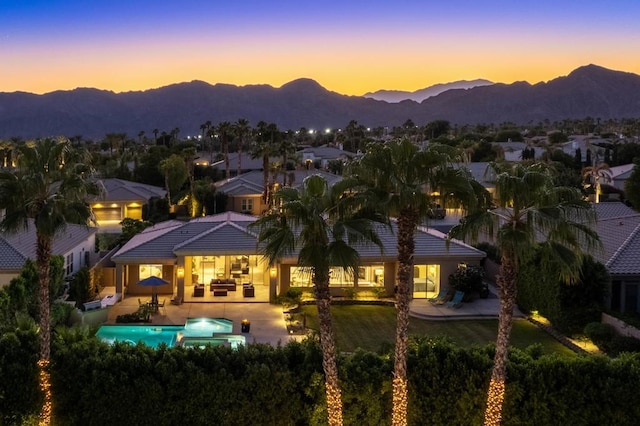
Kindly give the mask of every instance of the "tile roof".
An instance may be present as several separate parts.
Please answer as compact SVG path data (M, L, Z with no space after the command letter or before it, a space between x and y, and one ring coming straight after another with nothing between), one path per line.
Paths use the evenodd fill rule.
M141 183L114 178L108 178L100 180L105 189L104 199L99 200L103 202L130 201L148 201L153 197L166 197L166 191L162 188Z
M640 275L640 222L634 230L607 262L606 265L611 274L622 275Z
M36 259L36 231L32 220L29 220L27 229L14 233L6 233L0 234L0 270L15 269L21 269L26 259ZM97 228L74 224L67 224L64 230L60 232L54 237L52 247L52 253L55 255L61 255L67 253L86 240L92 235L97 232Z
M258 253L257 232L248 228L249 224L255 221L256 217L233 212L226 212L221 214L194 219L188 222L173 221L148 228L133 238L111 258L117 263L124 263L133 261L170 260L175 259L178 255L195 254L219 254ZM415 257L448 258L481 259L486 256L483 252L454 239L447 247L445 234L436 230L419 227L416 234ZM358 250L363 258L373 258L383 260L394 260L397 256L397 225L393 222L391 229L379 226L379 234L384 246L383 252L375 245L359 246Z
M262 171L252 171L229 179L224 181L216 182L217 189L227 194L236 196L243 195L250 195L261 194L263 190L264 177ZM293 171L287 171L287 181L289 181L289 174L293 173L294 178L291 186L295 188L299 187L307 176L314 175L320 175L325 178L330 186L342 179L342 177L331 173L319 170L295 170ZM278 182L283 182L283 178L281 174L278 178Z

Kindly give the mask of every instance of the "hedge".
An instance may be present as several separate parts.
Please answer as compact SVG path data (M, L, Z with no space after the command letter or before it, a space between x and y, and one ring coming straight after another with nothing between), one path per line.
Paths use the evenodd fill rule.
M132 346L124 344L109 346L94 339L78 339L54 344L51 372L55 424L74 425L147 424L158 425L186 424L195 425L313 425L326 423L320 348L316 341L293 342L281 347L249 345L235 351L227 347L207 347L203 349L161 348L155 350L142 345ZM513 349L510 354L504 425L536 425L559 424L584 425L600 424L633 425L640 416L640 405L634 397L640 378L640 355L624 355L612 360L602 356L579 356L568 358L541 356L534 348L528 352ZM493 354L492 346L463 350L444 340L420 339L411 341L408 356L409 391L409 425L481 425ZM392 355L361 352L340 356L339 363L343 395L345 425L383 425L390 424Z

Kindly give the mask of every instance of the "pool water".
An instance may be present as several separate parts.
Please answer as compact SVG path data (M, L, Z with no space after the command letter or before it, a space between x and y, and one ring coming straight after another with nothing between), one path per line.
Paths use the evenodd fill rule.
M245 336L232 334L233 321L223 318L188 318L184 326L134 325L103 325L97 331L96 336L105 342L112 344L116 342L126 342L134 345L140 342L155 349L163 343L170 347L181 345L188 347L203 346L207 344L225 344L237 349L237 344L246 344Z

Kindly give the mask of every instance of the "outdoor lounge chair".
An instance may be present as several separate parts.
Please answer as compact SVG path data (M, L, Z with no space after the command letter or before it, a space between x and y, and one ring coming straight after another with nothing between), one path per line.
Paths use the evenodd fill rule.
M441 289L439 293L436 297L430 298L428 300L430 303L435 304L443 304L449 300L450 298L450 294L448 290L445 290Z
M178 296L173 297L170 302L172 305L181 305L182 303L182 297ZM163 302L163 308L164 306L164 300Z
M455 295L454 296L451 300L451 301L445 303L446 308L457 308L461 306L463 297L464 297L464 292L460 291L456 291Z

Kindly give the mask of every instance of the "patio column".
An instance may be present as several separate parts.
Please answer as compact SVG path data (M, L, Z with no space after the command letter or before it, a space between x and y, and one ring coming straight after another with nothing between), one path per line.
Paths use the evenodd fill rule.
M124 299L123 284L123 279L124 273L122 264L116 264L115 281L116 293L120 293L122 295L120 300Z
M181 256L177 258L176 277L176 287L177 292L176 296L184 300L184 296L185 276L188 273L185 270L185 256ZM189 268L188 275L191 276L191 268Z

